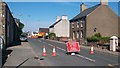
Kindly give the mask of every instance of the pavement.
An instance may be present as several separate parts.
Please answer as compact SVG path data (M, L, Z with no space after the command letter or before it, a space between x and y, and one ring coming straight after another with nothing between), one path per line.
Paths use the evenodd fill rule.
M40 60L34 58L37 57L38 57L34 51L30 46L28 42L22 42L22 45L21 45L10 47L6 50L8 51L12 51L10 52L12 53L8 54L7 58L8 57L6 60L6 61L3 67L10 66L14 66L18 67L23 66L40 66Z
M105 53L107 53L113 55L117 55L118 57L119 53L120 52L114 52L107 49L103 49L99 47L98 49L98 47L94 47L95 52L96 51L99 51ZM65 44L67 43L59 41L46 39L53 42L55 42ZM81 45L82 48L90 49L90 46L85 46Z

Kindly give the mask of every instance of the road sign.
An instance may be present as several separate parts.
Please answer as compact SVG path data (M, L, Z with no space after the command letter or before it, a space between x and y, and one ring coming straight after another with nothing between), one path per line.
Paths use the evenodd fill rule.
M69 41L68 43L67 41L67 51L70 52L79 52L80 51L80 47L78 42L73 41Z

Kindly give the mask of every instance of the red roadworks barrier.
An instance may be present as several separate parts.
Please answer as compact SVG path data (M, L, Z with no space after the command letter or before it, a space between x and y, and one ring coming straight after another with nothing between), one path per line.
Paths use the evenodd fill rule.
M70 52L80 52L80 47L78 42L73 41L69 41L68 43L67 41L67 51Z

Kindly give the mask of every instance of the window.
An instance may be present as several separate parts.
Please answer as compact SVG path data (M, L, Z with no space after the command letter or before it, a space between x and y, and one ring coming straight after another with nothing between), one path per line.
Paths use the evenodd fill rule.
M72 28L74 28L74 23L72 23Z
M83 31L81 31L81 38L83 38Z
M81 29L83 27L83 23L81 23Z
M96 32L97 28L94 28L94 32Z
M79 22L77 25L77 28L79 28Z
M77 28L79 28L79 22L77 22Z
M73 39L75 39L75 31L73 31Z
M77 31L77 39L79 39L79 31Z

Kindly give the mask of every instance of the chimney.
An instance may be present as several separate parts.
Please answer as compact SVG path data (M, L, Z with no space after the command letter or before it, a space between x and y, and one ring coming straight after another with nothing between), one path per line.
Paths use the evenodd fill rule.
M80 6L80 12L82 12L87 9L87 7L83 2Z
M62 18L62 20L67 20L68 19L67 15L63 15Z
M60 20L62 18L59 16L56 17L56 22Z
M108 5L108 0L101 0L100 4L103 5Z

